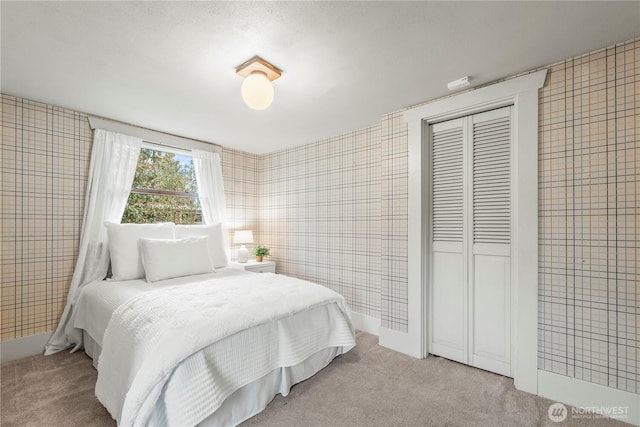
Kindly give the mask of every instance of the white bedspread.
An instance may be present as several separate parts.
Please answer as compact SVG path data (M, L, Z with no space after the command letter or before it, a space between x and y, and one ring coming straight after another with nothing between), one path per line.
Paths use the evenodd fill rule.
M222 268L213 273L195 276L182 277L151 283L143 279L123 281L100 280L89 284L83 288L78 298L71 322L77 328L82 329L89 333L96 343L101 346L104 334L113 312L122 304L133 298L145 293L163 288L186 284L199 280L219 279L230 276L250 275L255 273L229 268Z
M251 275L251 281L244 275L212 279L155 290L134 298L120 306L113 314L103 338L96 389L96 395L120 425L146 425L150 419L158 420L157 401L171 397L164 394L165 384L170 380L184 384L175 405L169 405L180 409L167 413L164 401L162 414L168 425L196 425L218 408L229 394L279 367L295 365L318 351L328 347L341 347L343 352L355 345L353 327L342 297L328 288L290 277L263 273ZM180 363L225 337L246 335L250 339L250 333L275 333L273 344L261 354L238 352L238 344L233 348L215 348L221 357L240 359L231 372L214 372L206 369L186 373L190 378L171 378ZM322 336L300 341L298 346L278 346L277 331L268 328L269 324L291 315L325 305L329 313ZM201 400L201 390L210 390L207 400ZM178 370L179 375L184 375L184 370Z

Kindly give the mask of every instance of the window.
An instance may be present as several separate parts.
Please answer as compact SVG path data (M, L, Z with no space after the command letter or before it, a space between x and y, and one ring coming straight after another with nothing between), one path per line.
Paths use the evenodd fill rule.
M142 147L131 191L121 222L126 223L149 223L170 221L179 224L198 224L202 222L201 206L199 202L193 161L190 155L179 154Z

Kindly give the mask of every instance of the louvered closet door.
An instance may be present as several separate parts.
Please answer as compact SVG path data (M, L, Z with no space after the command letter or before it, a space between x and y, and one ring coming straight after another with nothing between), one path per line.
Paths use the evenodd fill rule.
M470 122L472 129L472 191L470 195L472 207L472 237L470 271L469 279L470 299L469 313L470 319L470 365L511 377L511 294L510 290L511 184L511 106L472 116Z
M457 361L511 377L511 314L510 270L511 200L511 106L430 126L431 162L431 237L429 258L430 284L430 352Z
M467 363L466 325L467 321L467 288L464 273L465 264L464 249L464 162L465 157L463 125L464 119L458 119L431 126L432 156L432 211L432 225L431 262L432 286L430 287L432 320L430 324L430 352L463 363Z

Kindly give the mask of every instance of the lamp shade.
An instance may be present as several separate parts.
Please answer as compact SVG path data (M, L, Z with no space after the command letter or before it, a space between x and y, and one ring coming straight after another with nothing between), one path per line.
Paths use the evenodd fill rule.
M234 243L237 244L253 243L253 235L251 230L242 230L238 231L234 231Z
M268 108L272 103L274 96L274 91L273 86L266 74L260 71L255 71L246 77L241 86L241 95L246 104L251 108L257 110L262 110Z

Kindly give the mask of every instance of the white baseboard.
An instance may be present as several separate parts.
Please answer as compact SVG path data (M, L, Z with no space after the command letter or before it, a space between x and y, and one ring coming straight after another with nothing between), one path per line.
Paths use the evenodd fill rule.
M416 358L422 358L420 351L420 344L415 342L415 340L407 333L401 332L380 326L379 345L380 345L398 352L403 353Z
M568 418L575 417L587 418L593 416L583 410L583 408L593 408L591 412L602 411L603 415L613 414L609 417L640 426L640 395L561 375L545 371L538 370L538 395L560 402L568 404L577 408L579 414L573 414L569 409Z
M380 332L380 326L381 322L379 318L377 318L370 316L354 312L351 313L351 314L355 329L356 329L378 336Z
M5 362L44 353L44 348L52 332L47 332L43 333L0 342L0 361Z

